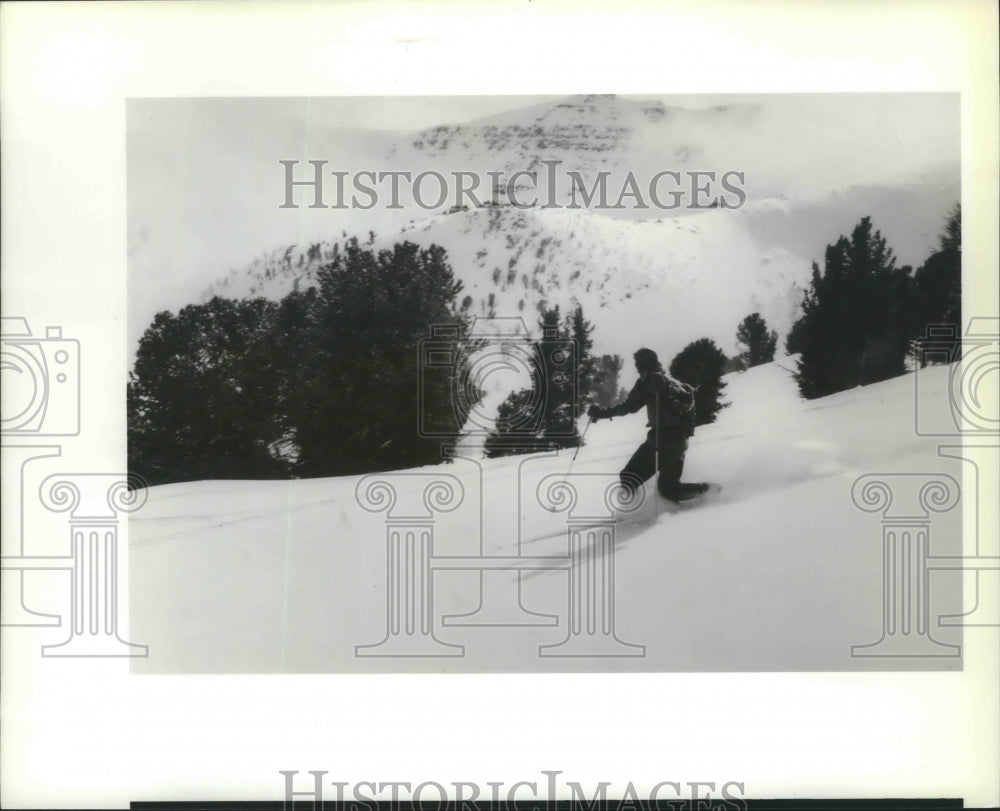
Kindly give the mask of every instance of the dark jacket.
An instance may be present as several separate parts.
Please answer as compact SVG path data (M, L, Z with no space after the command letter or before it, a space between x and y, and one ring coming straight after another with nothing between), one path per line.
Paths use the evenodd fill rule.
M647 423L649 427L673 434L682 433L687 437L693 434L695 421L694 390L689 386L675 379L665 372L661 370L648 373L638 379L625 401L603 411L602 416L613 417L637 412L645 405L647 413Z

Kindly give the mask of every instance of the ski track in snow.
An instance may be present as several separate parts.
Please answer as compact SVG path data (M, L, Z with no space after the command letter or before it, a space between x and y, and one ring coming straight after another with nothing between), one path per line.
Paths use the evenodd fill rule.
M758 670L877 669L886 663L849 658L850 645L875 641L881 626L881 531L878 516L862 512L851 503L851 485L862 474L898 471L944 472L961 479L958 463L937 457L934 441L914 434L914 374L810 402L800 401L785 360L728 376L724 398L732 402L712 425L700 427L689 445L684 480L717 482L723 490L691 508L667 513L655 493L641 509L656 511L653 520L633 520L615 528L616 627L619 637L647 645L646 657L632 660L539 660L537 645L558 642L566 631L533 627L492 629L445 626L441 617L473 611L480 600L480 574L464 571L434 573L434 631L440 639L466 645L466 657L449 661L456 671L585 670ZM441 661L357 659L353 648L385 637L386 526L384 513L367 513L355 500L359 476L326 479L265 482L204 481L151 488L147 505L130 521L131 635L150 648L150 658L133 663L134 672L305 672L442 670ZM462 507L434 518L434 556L523 555L532 560L564 561L560 569L527 571L499 570L488 574L490 588L516 587L526 609L556 615L565 610L567 582L565 515L546 512L519 489L519 474L531 482L568 473L572 452L477 460L376 475L398 483L399 505L417 502L413 474L442 473L458 477L466 491ZM644 416L638 414L592 425L572 469L574 475L592 475L597 497L645 436ZM960 510L934 517L932 553L947 554L960 538ZM921 370L921 406L940 407L945 402L948 368ZM959 580L941 576L935 599L953 614L962 610ZM946 638L951 629L935 629L936 638ZM945 659L940 667L961 666Z

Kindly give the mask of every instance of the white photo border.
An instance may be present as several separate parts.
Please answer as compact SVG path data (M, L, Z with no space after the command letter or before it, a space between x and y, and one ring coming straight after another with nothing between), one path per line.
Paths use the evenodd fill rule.
M138 97L757 92L957 91L962 93L964 313L997 315L997 8L989 2L710 3L301 3L297 2L5 3L0 7L3 313L61 326L95 357L80 405L87 429L62 449L66 469L125 470L126 283L125 100ZM967 633L963 672L884 673L394 676L129 676L127 660L55 660L39 658L37 638L3 629L3 807L122 807L139 800L281 800L285 786L279 770L327 770L329 781L544 781L542 770L562 770L562 779L653 785L664 780L741 781L747 797L962 797L969 806L1000 803L996 771L998 699L996 630ZM984 505L983 528L997 528L996 505ZM4 510L4 535L12 531L11 509Z

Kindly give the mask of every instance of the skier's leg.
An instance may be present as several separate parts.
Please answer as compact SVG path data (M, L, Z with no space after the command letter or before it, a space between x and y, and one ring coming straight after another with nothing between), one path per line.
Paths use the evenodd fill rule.
M687 447L687 438L671 438L667 443L661 443L660 460L660 476L658 480L658 490L664 497L676 502L689 500L701 495L709 490L709 485L705 483L682 483L681 479Z
M687 446L687 437L668 437L661 438L659 453L659 475L657 483L658 492L664 497L673 500L679 500L683 487L680 483Z
M654 442L648 437L645 442L639 446L619 475L622 488L631 500L645 481L652 477L656 470L656 456Z

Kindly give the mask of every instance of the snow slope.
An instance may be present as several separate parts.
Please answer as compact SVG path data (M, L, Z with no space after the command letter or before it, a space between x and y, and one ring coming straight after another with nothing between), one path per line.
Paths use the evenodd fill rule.
M914 374L805 403L798 399L788 359L727 377L730 405L713 425L699 428L688 452L685 479L717 481L724 491L712 501L679 513L662 512L659 499L649 499L645 520L618 526L614 548L615 628L620 640L646 646L641 658L539 658L539 647L565 639L569 580L565 568L524 571L441 570L434 573L431 619L438 640L466 647L462 658L357 658L354 646L378 643L386 634L386 529L384 513L363 510L356 497L360 477L291 481L203 481L152 488L148 503L130 522L131 639L150 646L149 658L132 662L135 673L589 671L711 671L959 668L961 659L916 660L852 659L850 646L877 641L882 630L880 515L863 512L851 502L851 486L863 473L947 473L961 480L958 463L937 457L935 441L914 434ZM419 474L451 474L463 485L464 499L455 511L435 515L434 555L527 555L556 564L566 560L565 514L547 512L530 498L543 478L568 472L571 452L455 463L382 475L398 489L400 511L419 505ZM645 434L640 414L592 425L572 470L587 504L600 505L599 495ZM509 611L518 588L524 609L558 617L559 626L464 627L445 623L442 618L475 611L484 593L488 606L506 606L501 622L527 615ZM931 577L932 635L941 642L960 643L960 630L936 627L935 616L962 611L959 575L935 572ZM952 554L960 551L961 512L955 509L932 518L931 554ZM948 367L921 370L920 407L942 407L946 396Z
M389 248L397 241L446 245L451 266L465 287L459 296L463 312L480 317L523 318L531 329L536 328L538 304L560 305L565 313L578 302L596 328L594 352L629 356L637 345L654 345L669 359L691 341L707 336L734 355L736 325L749 313L759 311L773 328L785 335L793 322L809 280L809 260L774 247L763 251L738 219L728 212L710 211L692 217L638 222L606 217L588 210L485 208L440 215L407 226L397 233L375 240L374 249ZM204 294L236 297L256 294L278 299L295 285L301 288L314 284L315 272L333 253L333 245L319 242L304 253L299 249L285 249L251 268L250 273L231 274Z

